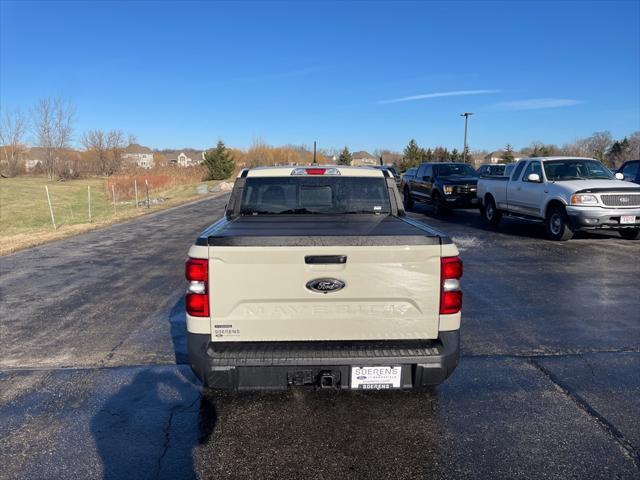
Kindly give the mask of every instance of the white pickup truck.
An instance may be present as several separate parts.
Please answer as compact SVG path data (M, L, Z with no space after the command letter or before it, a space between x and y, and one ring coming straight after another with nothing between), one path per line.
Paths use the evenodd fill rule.
M388 171L369 168L314 166L243 169L235 183L224 217L205 230L190 249L185 272L189 287L185 298L189 363L208 387L227 389L278 389L307 385L325 388L367 389L410 388L438 384L450 375L458 363L462 293L460 287L462 263L450 238L422 223L407 217L393 177Z
M635 184L621 180L596 160L587 158L557 157L524 158L517 163L510 177L479 178L477 190L483 220L492 225L497 225L504 215L545 222L548 239L562 241L569 240L576 230L616 229L623 238L633 240L640 236L640 188Z

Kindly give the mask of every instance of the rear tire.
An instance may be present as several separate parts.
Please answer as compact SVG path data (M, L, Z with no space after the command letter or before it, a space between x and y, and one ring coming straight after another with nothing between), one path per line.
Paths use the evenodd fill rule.
M409 189L405 188L403 192L403 201L404 207L406 211L411 211L414 206L414 202L412 198L411 200Z
M564 207L555 206L550 208L545 221L547 235L550 240L557 241L566 241L571 239L574 233L569 224L567 215Z
M496 226L500 223L502 216L502 211L498 210L492 197L488 197L486 201L484 206L481 211L483 220L487 223L492 226Z
M622 238L628 240L635 240L639 238L640 238L640 228L630 228L626 229L623 229L619 230L619 233Z

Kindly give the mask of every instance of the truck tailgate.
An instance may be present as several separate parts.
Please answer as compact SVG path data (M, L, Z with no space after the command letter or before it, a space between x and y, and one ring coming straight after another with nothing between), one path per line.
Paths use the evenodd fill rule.
M430 339L438 337L440 282L440 244L429 244L349 246L209 246L210 300L212 341L372 340L387 339ZM329 278L344 282L344 288L320 294L306 286L310 281ZM345 263L308 263L308 256L346 256Z

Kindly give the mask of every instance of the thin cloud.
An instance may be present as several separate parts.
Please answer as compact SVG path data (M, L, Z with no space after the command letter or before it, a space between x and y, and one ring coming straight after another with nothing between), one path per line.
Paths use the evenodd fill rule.
M486 89L484 90L464 90L444 92L440 92L410 96L399 98L379 101L378 104L384 104L406 102L426 99L446 97L456 96L490 94L500 93L500 90L491 89L491 90Z
M574 106L583 103L581 100L556 98L539 98L537 99L533 99L505 102L501 102L494 105L500 109L513 111L524 110L547 109Z

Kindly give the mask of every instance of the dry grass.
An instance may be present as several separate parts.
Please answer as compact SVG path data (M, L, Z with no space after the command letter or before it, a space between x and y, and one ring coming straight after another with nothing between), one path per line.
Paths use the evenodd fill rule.
M111 199L106 194L105 179L97 178L57 182L49 182L43 177L18 177L0 180L0 255L5 255L16 251L89 231L152 212L158 211L205 197L197 193L196 186L205 183L210 186L218 182L201 182L171 186L159 187L151 192L151 198L163 197L167 199L164 203L146 208L135 208L135 201L116 202L115 214ZM45 185L49 187L58 228L54 230L51 222L45 190ZM87 187L91 187L92 199L92 222L88 223Z

